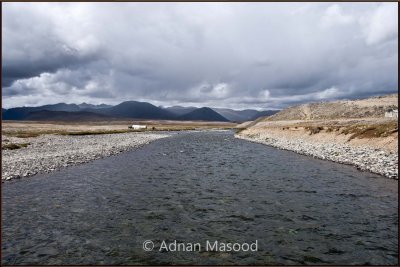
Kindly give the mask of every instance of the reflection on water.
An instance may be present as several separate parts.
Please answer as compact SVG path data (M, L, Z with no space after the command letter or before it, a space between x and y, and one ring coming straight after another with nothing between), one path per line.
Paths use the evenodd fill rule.
M156 141L140 149L57 172L3 184L2 193L3 208L2 221L2 264L334 264L397 264L397 230L398 224L397 201L397 181L358 171L352 167L324 161L236 139L231 132L198 132L194 133L181 133L169 138ZM156 249L163 240L206 244L206 240L224 242L258 242L258 252L211 252L207 251L185 252L160 252ZM152 240L156 247L152 252L143 251L142 244L145 240Z

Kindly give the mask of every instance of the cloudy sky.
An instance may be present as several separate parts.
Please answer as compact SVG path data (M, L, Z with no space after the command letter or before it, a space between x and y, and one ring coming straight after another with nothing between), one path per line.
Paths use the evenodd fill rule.
M62 102L73 103L114 104L127 100L147 101L157 105L209 106L215 107L273 109L304 102L337 99L349 99L398 92L398 18L397 3L31 3L3 3L2 26L2 93L3 107L32 106Z

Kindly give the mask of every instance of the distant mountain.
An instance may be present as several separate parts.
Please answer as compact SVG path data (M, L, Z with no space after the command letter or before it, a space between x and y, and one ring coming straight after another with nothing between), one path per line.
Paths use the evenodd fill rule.
M111 105L101 104L97 105L89 104L84 102L80 104L79 103L79 108L84 109L89 109L94 108L92 109L104 108L108 108L112 107Z
M253 120L255 120L261 117L266 117L271 116L281 111L279 110L265 110L263 111L258 111L258 113L250 119Z
M78 105L74 104L59 103L57 104L50 105L46 105L39 107L41 110L58 111L68 111L72 112L76 111L80 111L80 107Z
M206 107L201 108L191 107L176 106L164 108L155 106L149 103L134 101L126 101L114 106L104 104L96 105L86 103L76 104L70 104L60 103L52 105L47 105L36 107L20 107L8 109L2 109L2 120L55 120L86 120L104 118L108 117L119 118L166 120L191 120L214 121L227 121L242 122L256 119L261 116L268 116L278 112L272 110L260 111L248 109L249 110L238 110L215 108L213 109ZM62 117L63 113L67 117L64 119ZM100 114L100 116L94 116L94 114ZM78 114L69 114L73 112ZM54 113L56 111L62 113ZM48 111L54 111L53 113Z
M68 115L68 120L72 118L78 118L81 116L87 118L92 117L94 118L93 114L99 114L103 116L128 118L147 119L174 119L176 116L170 112L159 108L149 103L132 101L127 101L115 106L109 106L104 104L98 105L83 103L79 105L61 103L52 105L48 105L36 107L21 107L9 109L3 112L2 117L5 120L26 120L24 119L32 120L32 118L39 118L44 120L47 113L52 119L55 117L61 117L62 114ZM44 112L31 115L31 114L40 111L53 111L76 112L80 114L75 115L67 113L55 113ZM85 113L80 113L81 112L87 112Z
M177 118L180 120L190 120L197 121L195 120L206 121L230 121L212 109L207 107L203 107L194 110L186 114L182 115Z
M21 120L25 119L27 115L31 112L40 110L35 108L29 107L22 107L20 108L12 108L2 112L2 119L5 120Z
M25 118L25 120L44 121L103 121L109 119L113 119L106 115L89 112L81 111L74 112L62 111L56 111L40 110L42 111L37 111L29 113Z
M162 109L167 110L171 112L176 115L180 116L188 113L193 111L197 109L196 107L187 107L177 106L173 106L171 107L164 108Z
M271 110L259 111L250 109L242 110L238 110L219 108L213 108L213 110L217 112L221 115L229 120L229 121L242 122L254 120L260 117L265 116L269 116L278 112L280 111L278 110Z
M9 109L4 112L3 111L2 118L4 120L24 120L30 113L43 110L52 111L67 111L71 112L78 111L80 110L79 106L75 104L71 104L60 103L52 105L47 105L36 107L23 107L13 108Z
M218 113L226 118L231 121L236 121L241 122L251 120L252 117L257 116L255 115L259 112L256 110L236 110L220 108L213 108L214 111L218 112Z
M176 116L172 113L168 111L145 102L130 101L126 101L121 103L118 105L109 108L95 109L88 109L87 111L104 114L109 116L118 117L128 118L143 119L175 119Z

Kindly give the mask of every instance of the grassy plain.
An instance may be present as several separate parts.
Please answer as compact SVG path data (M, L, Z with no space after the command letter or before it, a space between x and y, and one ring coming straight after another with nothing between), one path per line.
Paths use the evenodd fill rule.
M55 122L21 121L2 121L2 136L6 137L9 136L23 138L36 137L43 134L77 135L108 134L125 133L135 131L171 131L194 130L219 129L230 129L235 127L236 123L216 122L182 121L164 121L160 120L138 121L114 121L78 122ZM127 127L133 124L147 125L147 129L143 130L132 130Z

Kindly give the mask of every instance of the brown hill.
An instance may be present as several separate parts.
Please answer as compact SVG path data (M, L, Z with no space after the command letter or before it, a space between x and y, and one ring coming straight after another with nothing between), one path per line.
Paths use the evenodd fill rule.
M293 120L326 120L350 118L374 118L383 117L386 111L391 108L398 108L398 94L393 94L391 95L381 96L357 100L344 100L331 102L309 103L290 107L283 110L274 115L262 119L261 121Z

